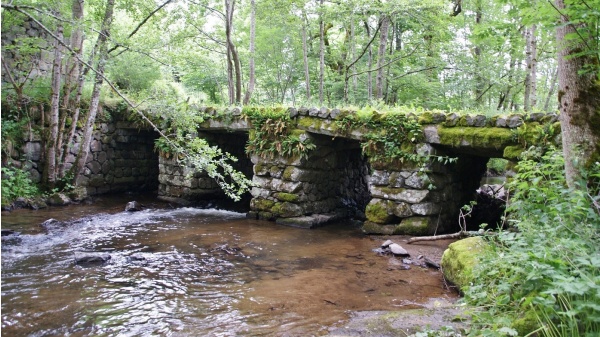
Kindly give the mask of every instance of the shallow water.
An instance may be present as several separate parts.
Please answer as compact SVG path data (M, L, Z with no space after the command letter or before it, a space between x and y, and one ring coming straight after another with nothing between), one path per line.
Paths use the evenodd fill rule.
M445 288L441 275L438 271L412 266L410 270L401 270L399 259L376 255L371 251L387 238L365 236L347 221L313 230L290 228L263 221L245 219L245 214L212 209L176 208L147 198L141 202L149 208L130 214L122 211L131 196L103 197L90 205L74 205L35 211L23 210L2 213L2 229L16 230L19 234L2 237L2 336L298 336L325 335L333 325L342 323L353 311L372 310L394 310L418 307L434 298L454 299L456 295ZM413 257L422 254L434 259L439 258L448 241L406 246ZM76 265L75 259L91 254L111 256L106 264ZM50 217L65 222L39 226Z

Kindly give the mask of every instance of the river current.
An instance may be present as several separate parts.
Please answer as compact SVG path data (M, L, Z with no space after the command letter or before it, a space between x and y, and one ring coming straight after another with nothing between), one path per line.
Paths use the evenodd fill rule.
M106 196L95 199L94 203L36 210L18 210L2 213L2 229L16 232L2 237L1 256L1 285L2 336L324 336L334 327L344 323L353 312L373 310L394 310L416 308L433 299L453 299L457 296L446 288L439 271L414 266L408 270L401 268L398 259L372 252L388 237L368 237L347 221L312 230L284 227L271 222L247 219L243 213L212 209L188 208L173 208L150 197ZM447 241L410 246L411 256L420 254L439 259ZM139 212L123 212L125 202L136 199L147 207ZM85 256L99 256L108 260L104 263L77 264Z

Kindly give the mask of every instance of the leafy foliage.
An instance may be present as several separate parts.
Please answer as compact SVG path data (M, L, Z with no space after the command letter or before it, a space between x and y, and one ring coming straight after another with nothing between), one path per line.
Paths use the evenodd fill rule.
M244 116L252 123L253 129L249 138L246 148L247 153L254 154L264 158L274 158L275 156L292 157L306 157L310 151L317 146L311 142L310 138L306 137L303 132L295 132L291 128L290 118L287 110L280 108L269 109L245 108L243 111Z
M27 172L19 168L11 167L1 167L2 177L1 191L2 205L7 205L19 197L26 197L24 198L32 197L39 194L39 191L37 187L31 180Z
M403 107L389 108L387 113L381 113L369 107L354 113L347 113L335 121L335 125L339 133L345 134L354 129L363 129L370 130L363 136L364 140L361 145L363 151L371 160L385 163L400 162L410 162L418 164L422 164L431 159L446 162L453 162L454 158L440 157L424 153L417 148L417 144L423 140L422 128L415 114L415 109Z
M508 186L514 193L507 212L509 220L519 232L502 232L496 237L494 253L484 257L476 271L475 283L466 292L466 302L485 310L476 311L474 317L477 328L471 335L499 336L520 334L525 335L536 331L546 336L594 336L600 331L600 233L600 203L599 186L587 186L582 182L582 189L572 190L566 188L564 174L564 161L561 151L551 148L545 153L538 149L528 152L518 166L518 175ZM600 177L600 163L596 163L583 177Z

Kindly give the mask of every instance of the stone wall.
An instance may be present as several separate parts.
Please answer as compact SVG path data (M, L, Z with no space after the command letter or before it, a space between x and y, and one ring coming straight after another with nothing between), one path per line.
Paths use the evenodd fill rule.
M465 155L461 155L455 163L443 165L435 161L431 162L424 167L415 167L409 164L396 163L396 165L373 163L374 169L369 179L369 187L372 198L366 208L367 221L364 223L363 230L368 233L381 234L430 235L458 229L458 213L461 207L474 198L474 194L485 171L488 158ZM421 151L439 155L446 155L427 144L421 144Z
M118 122L116 123L99 123L93 134L93 139L90 146L90 151L83 174L78 182L81 186L86 186L89 194L101 194L111 192L136 191L143 190L156 190L158 186L158 156L154 149L154 140L159 136L152 130L141 130L130 123ZM71 165L76 158L73 149L67 161Z
M17 83L21 82L27 74L32 78L48 74L52 68L51 53L48 49L47 34L43 29L27 17L21 25L13 25L9 27L2 27L2 33L1 37L2 43L2 61L7 63L9 69L13 70L12 75ZM35 45L39 47L39 51L30 55L21 55L18 51L20 46L18 45L28 42L22 37L35 39ZM2 86L11 86L10 81L6 73L4 67L2 70Z
M315 135L306 133L304 137L311 137L317 148L309 153L308 158L261 158L253 155L254 171L254 182L257 186L252 189L251 211L249 215L262 219L275 220L279 223L301 227L314 227L332 220L353 215L357 210L362 211L369 199L366 177L368 173L367 161L361 154L358 142Z
M86 187L89 195L117 192L145 190L156 190L158 185L158 156L154 150L154 141L157 137L154 131L140 129L131 123L123 122L106 121L97 123L94 131L89 153L83 173L77 184ZM26 137L21 146L12 149L9 158L3 158L3 165L7 164L27 170L33 181L37 183L41 181L43 166L43 154L41 139L33 133L30 137ZM75 160L79 146L80 133L70 148L66 161L66 169L71 168Z

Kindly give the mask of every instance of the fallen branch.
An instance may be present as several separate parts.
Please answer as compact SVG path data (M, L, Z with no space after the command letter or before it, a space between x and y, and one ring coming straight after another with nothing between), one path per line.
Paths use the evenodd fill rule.
M482 236L488 234L487 232L471 231L460 231L460 232L449 234L431 236L415 237L411 238L406 242L409 244L416 242L423 241L432 241L448 239L458 239L475 236Z

